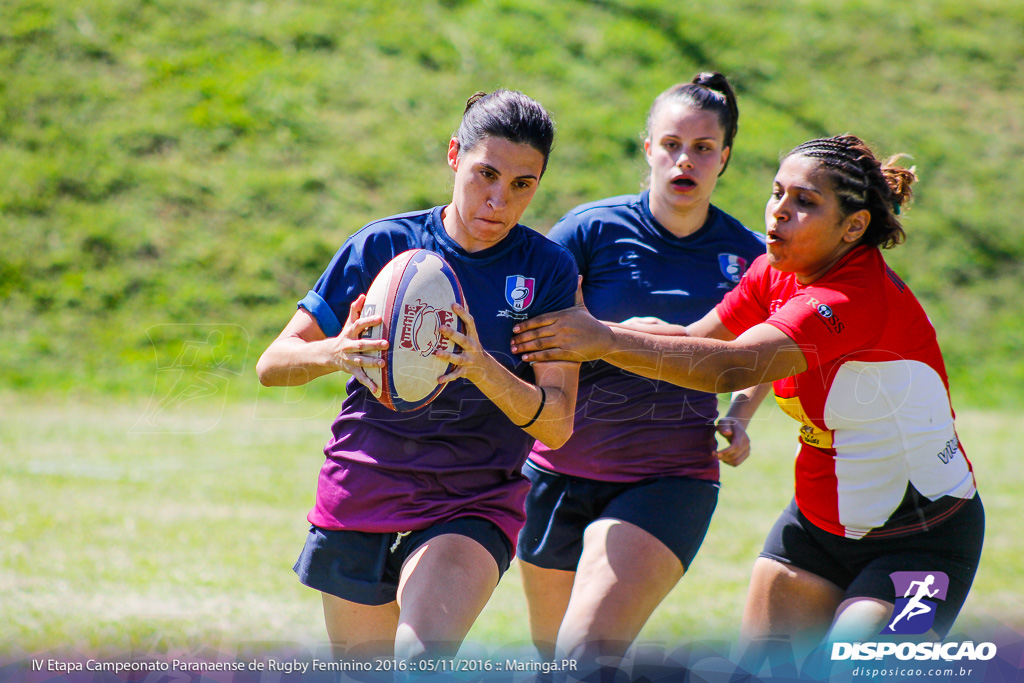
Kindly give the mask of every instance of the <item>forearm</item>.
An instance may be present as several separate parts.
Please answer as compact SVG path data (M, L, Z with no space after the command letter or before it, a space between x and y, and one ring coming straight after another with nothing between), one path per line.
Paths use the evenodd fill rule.
M550 448L557 448L564 444L572 433L578 375L578 364L570 363L547 364L558 367L548 367L538 384L532 384L519 378L491 357L484 372L473 383L516 425L525 425L533 421L524 431Z
M675 336L687 336L687 326L667 323L657 323L631 322L627 321L622 323L604 322L609 327L630 330L654 335Z
M738 391L733 392L729 408L724 417L733 419L739 422L745 429L763 400L771 389L771 383L764 383Z
M757 350L738 348L724 340L675 336L650 335L621 327L612 327L612 342L601 360L642 376L712 393L726 393L754 386L762 381Z
M305 341L298 338L293 337L276 339L258 360L256 369L261 384L265 386L296 386L304 384L318 377L337 371L341 369L334 351L332 340Z

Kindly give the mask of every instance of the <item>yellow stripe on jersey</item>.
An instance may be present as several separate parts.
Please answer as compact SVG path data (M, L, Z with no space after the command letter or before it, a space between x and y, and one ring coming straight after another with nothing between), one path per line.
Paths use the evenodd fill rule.
M833 430L820 430L815 426L806 414L798 397L783 398L776 396L776 400L782 410L793 419L801 423L800 434L801 440L809 445L820 448L833 448Z

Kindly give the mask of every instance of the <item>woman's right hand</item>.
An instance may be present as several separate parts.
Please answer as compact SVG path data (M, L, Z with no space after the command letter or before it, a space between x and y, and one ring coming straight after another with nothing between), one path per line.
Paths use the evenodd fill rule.
M360 318L366 295L362 294L350 305L349 314L340 334L334 338L333 358L340 369L348 373L372 392L376 393L377 387L363 369L369 367L383 368L386 364L384 358L377 355L367 355L376 352L384 352L388 347L388 340L364 338L363 334L371 328L382 323L382 318L379 314Z

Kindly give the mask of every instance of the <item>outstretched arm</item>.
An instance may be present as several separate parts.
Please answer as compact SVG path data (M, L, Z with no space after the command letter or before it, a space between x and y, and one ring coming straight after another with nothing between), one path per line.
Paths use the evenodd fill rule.
M807 362L801 349L780 329L765 323L754 326L735 339L651 335L619 327L612 328L591 317L579 297L576 306L525 321L516 326L511 349L528 361L576 361L601 360L643 376L713 393L731 392L796 374L807 370ZM729 336L720 321L716 324L707 317L690 327L703 334ZM710 329L700 330L703 322Z

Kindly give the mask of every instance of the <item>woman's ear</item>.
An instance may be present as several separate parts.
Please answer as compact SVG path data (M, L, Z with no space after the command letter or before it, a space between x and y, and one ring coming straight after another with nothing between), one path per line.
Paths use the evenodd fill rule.
M866 209L861 209L848 216L844 222L843 239L845 242L852 243L856 242L862 238L870 222L871 218L870 212Z
M457 171L460 146L457 138L453 137L450 141L447 156L448 164L452 171Z

